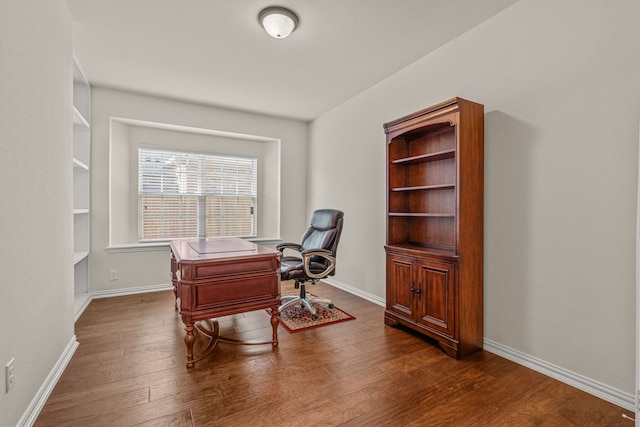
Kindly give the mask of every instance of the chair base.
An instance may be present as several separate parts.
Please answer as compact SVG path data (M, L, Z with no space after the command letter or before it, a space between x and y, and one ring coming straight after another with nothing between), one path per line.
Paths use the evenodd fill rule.
M313 320L317 320L318 316L317 312L310 302L326 304L329 309L333 309L335 304L329 299L312 296L307 296L306 292L305 283L300 283L296 280L296 288L300 287L300 294L297 296L282 296L280 300L283 304L278 309L279 316L286 308L299 304L302 306L307 308L310 312Z

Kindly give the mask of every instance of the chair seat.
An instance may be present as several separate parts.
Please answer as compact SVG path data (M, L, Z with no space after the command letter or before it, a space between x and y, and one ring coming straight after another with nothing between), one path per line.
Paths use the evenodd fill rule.
M281 275L284 280L300 278L306 277L303 267L303 261L301 258L290 256L286 256L281 258ZM326 267L323 263L311 261L309 264L309 268L312 273L320 273L324 271Z

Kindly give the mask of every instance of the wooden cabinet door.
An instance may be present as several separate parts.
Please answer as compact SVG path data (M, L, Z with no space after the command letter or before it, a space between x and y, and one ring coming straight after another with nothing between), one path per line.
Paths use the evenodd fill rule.
M455 324L455 289L456 281L454 265L418 259L416 267L416 299L415 310L418 323L454 338Z
M413 284L414 279L413 268L414 259L412 258L388 254L387 259L386 273L387 277L386 300L387 310L409 319L414 319L413 309L412 311L413 303L412 299L414 287Z

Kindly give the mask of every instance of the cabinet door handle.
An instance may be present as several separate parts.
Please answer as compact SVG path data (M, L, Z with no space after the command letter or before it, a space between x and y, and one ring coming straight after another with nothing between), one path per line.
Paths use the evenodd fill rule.
M411 293L413 293L417 290L413 287L411 287L410 290Z
M416 292L420 297L422 292L421 288L417 288L419 289L416 289Z

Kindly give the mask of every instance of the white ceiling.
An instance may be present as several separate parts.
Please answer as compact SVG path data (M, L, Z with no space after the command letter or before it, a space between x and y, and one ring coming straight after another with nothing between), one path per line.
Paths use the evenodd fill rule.
M479 24L518 0L281 0L275 4L292 8L300 18L299 28L287 39L277 40L268 36L258 24L257 15L261 9L274 4L269 0L66 0L74 22L74 48L76 56L92 85L115 88L193 102L308 121L312 120Z

